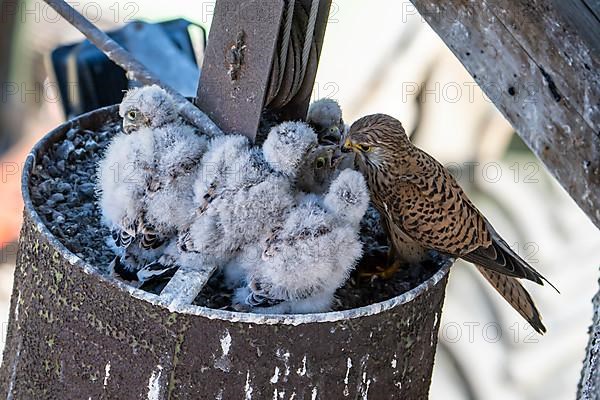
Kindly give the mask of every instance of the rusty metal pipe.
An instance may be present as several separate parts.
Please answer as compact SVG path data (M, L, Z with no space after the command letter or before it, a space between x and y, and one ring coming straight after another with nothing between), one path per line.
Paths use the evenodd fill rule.
M189 306L170 310L158 304L158 297L131 287L100 274L89 264L72 253L50 233L33 206L29 191L31 173L36 163L53 143L62 139L72 126L94 130L107 122L117 120L117 106L111 106L82 115L55 128L35 146L26 160L22 181L25 208L11 306L7 341L0 373L0 397L12 399L267 399L277 398L312 399L426 399L428 394L450 260L429 280L409 292L383 302L347 311L304 315L256 315Z

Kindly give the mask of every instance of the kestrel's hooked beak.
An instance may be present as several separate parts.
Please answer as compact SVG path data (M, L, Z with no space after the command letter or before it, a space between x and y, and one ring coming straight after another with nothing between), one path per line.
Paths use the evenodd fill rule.
M356 146L355 145L350 139L351 138L347 138L344 143L342 147L342 151L346 153L352 152L352 151L356 152L357 150Z
M346 140L340 148L338 145L337 150L334 154L333 165L337 170L342 170L348 168L353 168L355 163L356 157L356 152L353 151L353 147L350 141Z

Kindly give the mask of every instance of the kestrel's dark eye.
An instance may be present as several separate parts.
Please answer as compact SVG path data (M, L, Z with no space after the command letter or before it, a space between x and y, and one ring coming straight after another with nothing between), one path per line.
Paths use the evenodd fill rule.
M317 169L321 169L325 166L326 162L324 157L319 157L318 159L317 157L316 163L315 165Z
M132 120L136 119L137 115L137 112L134 110L130 110L127 114L128 119Z

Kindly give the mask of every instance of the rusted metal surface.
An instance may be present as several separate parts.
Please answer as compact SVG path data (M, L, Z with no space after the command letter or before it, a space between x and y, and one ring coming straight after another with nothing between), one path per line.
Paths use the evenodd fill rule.
M210 116L223 131L240 133L254 139L257 131L269 82L275 48L279 32L285 0L218 0L216 5L200 79L196 104Z
M581 1L543 0L529 1L487 0L473 1L411 0L424 18L445 42L496 106L512 124L523 139L594 223L600 228L600 85L600 46L598 40L600 29L596 15Z
M282 398L309 399L427 399L450 260L431 278L413 290L387 301L348 311L305 315L256 315L190 306L169 309L160 305L158 297L98 274L94 268L65 248L51 233L34 210L28 191L30 174L35 162L53 142L62 139L73 123L84 129L92 129L118 117L114 106L84 115L55 129L35 147L25 165L23 177L25 216L20 240L7 341L0 373L0 396L12 399L261 399Z

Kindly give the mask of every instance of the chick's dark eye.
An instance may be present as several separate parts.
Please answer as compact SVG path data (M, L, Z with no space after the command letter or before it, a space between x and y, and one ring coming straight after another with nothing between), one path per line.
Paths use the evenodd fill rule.
M372 147L368 145L358 145L359 150L361 150L363 152L370 152L372 149Z
M137 112L133 110L132 110L127 113L128 118L132 120L136 118L137 116Z
M318 159L317 157L316 163L315 165L317 169L320 169L324 167L325 165L325 158L323 157L319 157Z

